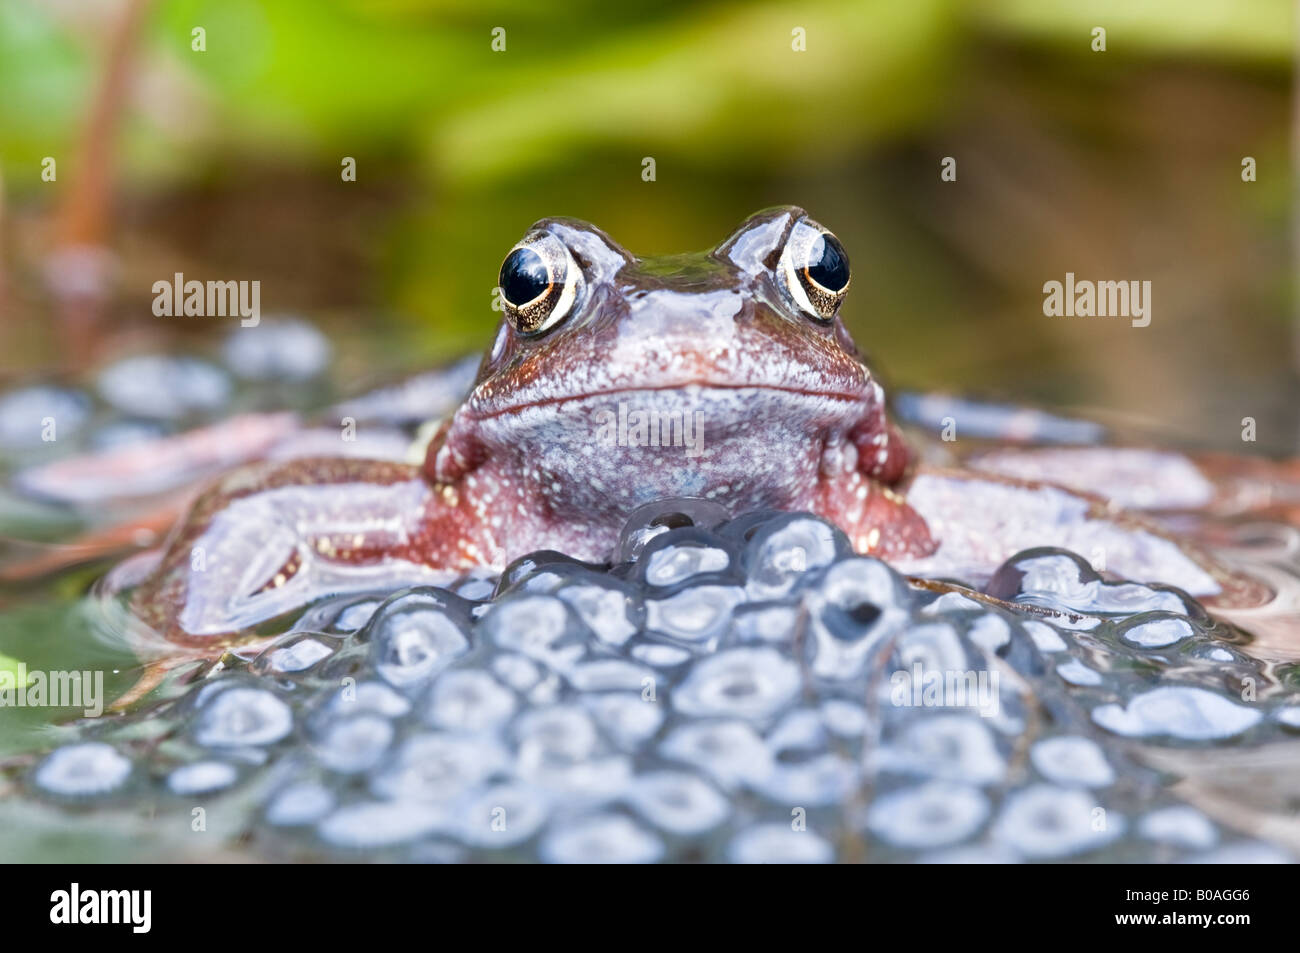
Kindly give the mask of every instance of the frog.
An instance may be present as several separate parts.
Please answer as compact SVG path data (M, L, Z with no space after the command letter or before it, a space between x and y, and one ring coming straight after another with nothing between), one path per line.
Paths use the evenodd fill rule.
M910 444L891 415L881 386L840 315L853 279L847 249L833 233L796 205L758 211L706 252L639 258L593 224L562 217L539 220L505 253L497 288L501 316L468 394L453 414L431 425L412 462L320 456L250 462L222 476L199 496L134 581L132 617L165 644L199 654L223 652L239 634L330 595L425 585L444 586L471 573L498 573L527 553L551 549L585 562L609 562L629 513L663 498L706 500L733 514L762 510L811 512L842 530L858 553L881 559L917 580L961 580L973 592L1018 550L1046 545L1107 553L1111 572L1170 584L1229 609L1266 602L1268 588L1098 494L1015 474L931 464Z

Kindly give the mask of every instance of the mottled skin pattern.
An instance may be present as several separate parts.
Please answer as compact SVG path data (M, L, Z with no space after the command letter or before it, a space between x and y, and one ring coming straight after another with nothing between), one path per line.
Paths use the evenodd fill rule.
M360 460L309 459L254 465L237 470L208 491L169 539L159 564L133 597L136 615L173 642L216 647L230 634L328 594L448 580L474 568L500 569L522 554L545 547L594 561L608 558L626 513L643 503L667 497L694 496L715 500L736 513L763 507L815 511L845 529L859 551L889 558L926 557L936 548L924 521L891 489L905 477L909 452L886 415L883 392L861 360L837 313L824 322L803 313L778 281L778 259L804 211L786 206L756 214L717 248L702 254L638 260L590 224L555 218L533 226L561 240L582 272L582 290L564 320L539 335L522 335L504 320L467 399L431 442L423 468ZM650 411L699 422L699 447L623 445L602 427L621 412Z

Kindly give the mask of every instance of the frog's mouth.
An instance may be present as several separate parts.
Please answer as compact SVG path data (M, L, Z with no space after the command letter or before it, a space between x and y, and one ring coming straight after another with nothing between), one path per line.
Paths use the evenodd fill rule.
M657 456L673 448L685 448L687 459L729 457L738 468L757 447L781 447L791 456L820 454L826 445L838 443L879 411L867 395L748 384L694 382L671 387L629 387L576 395L560 395L499 408L473 420L471 427L483 443L508 453L521 451L534 459L548 458L556 465L564 454L589 458L594 455L637 471L672 465Z
M792 408L801 407L811 412L819 407L848 409L859 407L865 410L870 400L868 393L852 393L753 383L691 381L680 384L616 388L568 395L557 395L498 407L478 408L470 406L467 411L476 420L484 422L505 417L523 417L552 410L594 409L591 405L614 405L633 402L653 408L656 403L671 405L669 409L678 410L682 403L698 403L702 411L706 407L722 408L749 400L769 398L786 401ZM737 413L744 416L744 407L736 407Z

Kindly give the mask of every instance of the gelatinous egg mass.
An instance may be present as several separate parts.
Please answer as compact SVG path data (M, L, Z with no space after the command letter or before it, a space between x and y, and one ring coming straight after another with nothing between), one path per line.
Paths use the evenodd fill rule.
M1226 751L1293 738L1300 725L1294 678L1250 658L1233 633L1178 591L1101 577L1074 553L1040 549L1016 555L994 575L987 592L919 590L879 560L857 556L839 530L810 514L754 513L734 517L701 501L666 501L634 513L607 567L544 551L517 560L499 578L469 577L450 587L382 591L317 602L243 658L230 656L152 707L115 719L87 719L24 775L25 792L59 809L81 812L149 799L163 813L215 804L250 812L238 828L257 831L243 849L275 859L361 858L450 861L823 863L849 859L947 861L1290 859L1281 848L1229 831L1170 790L1171 773L1132 758L1134 744L1202 762ZM531 294L526 261L510 293Z

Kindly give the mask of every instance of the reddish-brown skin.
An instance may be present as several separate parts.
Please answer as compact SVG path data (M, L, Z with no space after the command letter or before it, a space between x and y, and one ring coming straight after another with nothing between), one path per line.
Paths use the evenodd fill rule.
M707 254L638 260L593 226L559 218L533 226L560 239L581 269L581 287L568 316L541 335L522 335L504 320L467 400L435 436L422 468L386 462L323 458L256 464L236 470L203 494L166 543L160 562L133 595L134 614L171 642L216 649L232 634L330 593L444 582L473 569L499 569L523 553L547 547L593 561L608 558L627 512L650 500L688 495L715 500L735 513L763 507L817 512L845 529L860 552L892 557L928 555L935 547L924 521L892 490L908 468L908 449L886 416L883 396L836 313L828 322L800 309L777 276L778 258L805 212L788 206L759 213ZM606 425L618 415L648 411L697 421L695 446L642 446Z

